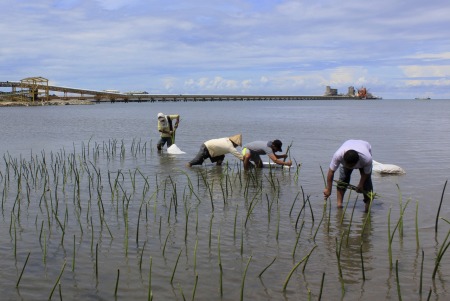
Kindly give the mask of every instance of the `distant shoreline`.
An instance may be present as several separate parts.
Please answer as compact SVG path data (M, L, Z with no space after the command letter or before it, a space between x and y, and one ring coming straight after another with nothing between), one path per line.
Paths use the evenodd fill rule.
M72 105L94 105L94 103L88 100L68 100L70 101L62 100L52 100L48 101L37 101L31 102L9 101L0 101L0 107L19 107L38 106L51 106Z

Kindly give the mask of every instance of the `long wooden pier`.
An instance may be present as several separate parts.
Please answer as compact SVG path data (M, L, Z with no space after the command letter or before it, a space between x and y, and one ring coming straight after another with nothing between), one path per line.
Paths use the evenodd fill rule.
M118 102L169 102L167 101L176 102L181 101L185 102L192 101L263 101L273 100L277 101L294 100L319 100L342 99L358 99L358 97L345 95L329 96L284 95L226 95L204 94L205 95L190 94L127 94L104 91L65 87L61 86L52 86L37 86L37 89L42 90L48 89L50 91L59 92L63 92L64 96L50 95L48 100L62 100L85 99L98 103L105 102L109 102L113 103ZM16 88L33 88L33 87L25 85L20 82L0 82L0 87L12 87L12 93L21 94ZM69 93L74 94L79 94L79 96L68 96Z

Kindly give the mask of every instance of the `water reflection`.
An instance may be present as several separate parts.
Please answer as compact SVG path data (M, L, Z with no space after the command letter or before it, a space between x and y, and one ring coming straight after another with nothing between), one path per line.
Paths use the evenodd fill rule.
M391 225L399 219L397 181L404 194L420 199L419 222L420 243L425 252L424 295L431 284L437 298L446 299L446 280L449 276L445 257L434 282L430 278L435 258L447 233L443 225L434 242L434 219L449 165L446 155L450 150L448 119L445 114L448 103L440 103L439 113L429 105L414 104L417 111L403 115L406 106L401 102L358 103L334 102L264 103L263 109L239 103L235 109L224 105L214 108L224 114L236 117L239 122L209 118L208 111L214 104L208 104L209 109L196 106L196 112L186 107L186 119L203 114L206 122L217 123L218 128L249 128L249 133L243 137L249 141L265 137L269 125L255 126L261 118L268 117L298 114L303 119L295 121L302 130L291 133L294 142L291 155L304 162L298 180L294 180L293 171L276 169L273 180L267 169L258 169L253 174L237 173L238 167L229 159L229 168L211 166L187 169L183 167L205 138L197 135L202 126L191 132L181 132L176 141L189 155L173 156L148 149L146 153L131 154L131 133L144 138L139 128L131 128L128 121L145 122L142 106L119 106L120 110L107 112L122 126L98 127L98 123L106 124L105 115L97 112L101 108L61 110L45 125L49 132L36 132L44 113L33 109L28 112L11 110L2 116L1 122L11 124L20 117L25 121L4 133L2 148L16 158L22 153L28 165L30 148L39 158L41 149L46 148L49 175L47 184L51 191L44 193L44 170L32 173L41 179L34 186L29 172L22 173L22 190L16 203L18 176L11 165L9 171L10 181L6 180L6 162L1 164L1 185L4 189L2 208L4 235L0 236L0 254L3 258L1 286L5 299L48 297L48 288L53 286L64 260L69 260L62 277L63 295L85 300L114 299L111 290L116 280L117 268L122 269L118 295L122 298L140 298L148 292L149 256L153 256L152 289L156 299L181 299L176 283L180 283L186 295L194 286L193 249L198 239L196 270L199 274L198 299L219 299L218 290L217 235L221 230L221 254L224 267L224 300L235 300L239 296L241 277L249 256L255 252L247 274L245 296L263 299L300 299L308 296L308 286L314 297L318 297L322 272L326 272L323 298L333 299L396 298L396 280L389 268L387 248L387 211L392 204ZM350 201L341 225L342 210L336 210L334 201L327 209L322 223L318 229L323 210L323 181L318 165L328 164L331 149L335 149L346 137L362 135L377 149L374 154L380 162L395 163L407 170L407 175L396 177L373 176L374 185L382 198L375 203L363 237L363 253L367 281L362 283L361 263L359 251L361 231L366 217L361 199L356 205L347 246L347 234L354 197ZM415 239L413 211L407 210L404 222L406 231L401 239L396 232L392 254L399 257L402 294L405 299L417 297L420 260ZM342 113L342 105L353 105L356 112L378 112L377 116L367 120L355 119L325 131L325 125L316 122L319 111L327 115L331 123L334 115ZM50 154L65 148L65 158L73 150L73 141L77 149L75 158L80 178L80 190L78 194L76 176L69 160L60 170L58 189L52 171ZM293 266L307 254L314 244L319 245L309 260L304 275L301 270L295 271L286 292L280 290ZM124 140L125 158L107 155L101 147L111 137ZM93 133L91 146L100 145L99 155L94 157L91 151L82 170L79 163L85 159L80 149L81 140L87 142ZM345 293L343 298L340 288L336 254L336 237L339 242L344 231L341 254ZM29 248L32 254L19 290L11 290L22 264ZM95 255L91 250L91 223L94 231L94 244L99 243L100 272L98 282L94 274ZM11 211L17 220L18 256L13 256L14 232L9 233ZM301 186L310 198L295 226L303 201L302 193L289 216L293 201ZM69 219L66 224L64 245L60 245L62 233L51 208L63 223L67 203ZM185 248L181 255L173 287L168 282L181 245ZM43 220L47 244L47 260L43 262L44 249L39 238L40 225ZM254 208L244 229L243 254L241 254L240 221L245 222L253 200ZM72 234L76 235L76 260L74 273L69 266L72 258ZM278 258L259 281L256 276L276 254ZM212 210L211 193L214 207L211 248L209 244L209 227ZM292 253L300 226L305 221L294 259ZM173 168L180 168L188 174L198 199L190 191L186 175ZM423 123L421 117L428 114L434 115L435 123ZM289 128L291 119L279 118L280 128ZM125 256L125 230L128 217L128 256ZM119 174L117 189L113 199L110 188ZM191 206L186 239L185 210ZM434 148L432 159L417 155ZM168 229L172 228L164 255L162 251ZM244 108L257 110L257 116L246 116ZM138 268L144 240L146 245L143 255L142 270ZM205 136L217 136L213 128L206 128ZM101 216L108 224L115 238L110 238ZM80 125L76 116L83 116L88 122ZM30 186L30 201L28 205L26 177ZM150 185L148 192L144 195L145 177ZM237 217L236 238L233 237L235 213ZM64 173L70 174L62 192ZM282 140L283 132L273 127ZM101 177L97 176L92 165L100 171ZM139 220L139 240L135 240ZM442 216L449 214L443 207ZM130 183L135 176L135 187ZM176 186L174 190L169 175Z

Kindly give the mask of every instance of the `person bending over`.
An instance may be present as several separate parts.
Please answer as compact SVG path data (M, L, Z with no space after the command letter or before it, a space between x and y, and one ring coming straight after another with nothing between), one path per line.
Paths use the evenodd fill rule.
M282 142L279 140L275 140L273 141L254 141L247 144L243 146L244 164L244 169L249 170L254 165L249 161L253 161L257 167L262 168L263 164L261 160L260 155L265 155L267 154L272 161L280 165L292 166L292 161L284 162L278 159L287 158L287 154L281 155L275 155L275 152L282 152Z
M368 192L373 192L373 186L371 178L372 170L372 157L371 146L368 142L361 140L348 140L336 151L332 158L327 176L327 187L324 191L324 199L327 199L331 194L334 174L340 165L340 172L339 181L349 184L352 172L355 169L359 169L361 177L359 183L357 192L360 193L360 188ZM337 194L338 208L342 208L343 203L343 199L346 189L344 188L337 187ZM370 203L370 197L364 195L365 209L367 213Z
M157 144L157 150L158 148L159 152L166 143L168 148L172 145L173 141L173 138L174 128L176 129L178 127L179 119L180 115L165 115L162 113L157 114L158 120L158 129L160 133L161 131L161 136ZM176 118L176 123L173 129L172 120Z
M207 141L201 146L199 151L196 157L188 163L187 162L186 167L190 167L194 165L202 165L205 159L210 158L211 162L216 163L217 166L221 165L225 157L225 154L230 153L237 157L238 159L242 161L243 157L236 149L237 146L241 146L243 144L241 143L242 135L241 134L230 137L224 138L214 139Z

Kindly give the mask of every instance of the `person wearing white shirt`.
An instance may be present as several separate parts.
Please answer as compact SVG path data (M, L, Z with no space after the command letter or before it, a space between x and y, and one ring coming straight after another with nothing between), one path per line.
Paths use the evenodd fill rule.
M217 166L221 165L225 157L225 154L230 153L237 157L239 160L243 161L243 155L235 149L238 146L242 146L242 135L241 134L230 137L215 139L210 140L206 142L201 146L199 151L195 158L185 165L186 167L190 167L194 165L202 165L205 159L210 158L211 162L216 163Z
M340 165L340 174L339 181L347 183L350 183L351 174L354 169L359 169L361 177L358 186L357 184L358 190L363 189L368 192L373 192L373 186L371 178L372 170L372 157L371 146L368 142L361 140L348 140L336 151L331 161L327 177L327 187L324 191L324 199L327 199L331 194L334 174ZM337 192L338 208L342 208L345 189L337 187ZM370 204L370 198L364 194L365 210L367 211Z

